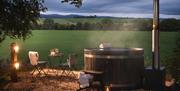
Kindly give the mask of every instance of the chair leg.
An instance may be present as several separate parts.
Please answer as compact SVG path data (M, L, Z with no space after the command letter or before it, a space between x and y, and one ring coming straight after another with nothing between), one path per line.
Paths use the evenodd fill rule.
M61 76L62 75L63 75L67 76L68 74L68 72L66 72L67 68L68 67L62 67L61 71L62 70Z
M76 75L72 70L70 71L68 76L71 76L76 78Z
M37 71L39 72L37 73L41 75L41 69L40 71L38 66L35 66Z
M47 73L40 67L39 67L42 72L47 76Z
M37 69L39 75L40 74L42 73L39 71L37 66L34 66L34 68L31 74L31 75L35 75L34 74Z
M36 69L37 68L34 68L31 74L32 75L33 75Z
M63 68L61 75L66 74L66 72Z
M43 74L47 76L47 74L43 69L42 67L36 67L38 68L38 72L41 74Z
M68 76L71 76L76 78L77 77L75 73L73 72L73 68L70 68L69 71Z

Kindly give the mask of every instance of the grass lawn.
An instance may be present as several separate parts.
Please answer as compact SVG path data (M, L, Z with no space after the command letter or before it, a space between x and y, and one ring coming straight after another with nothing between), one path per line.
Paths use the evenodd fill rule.
M28 57L27 54L29 50L34 50L38 51L40 55L40 59L44 60L48 60L48 58L49 50L53 48L59 48L60 52L63 52L66 58L68 54L72 53L76 53L78 58L78 62L77 63L79 67L79 68L83 67L83 52L84 48L93 48L98 47L98 45L102 42L107 42L111 43L113 47L127 48L138 47L144 48L144 53L145 63L147 64L151 62L151 32L143 31L67 31L60 31L50 30L46 31L42 30L35 30L31 33L33 34L30 38L25 40L26 41L20 40L15 40L8 38L0 44L0 59L5 59L9 58L10 50L9 52L9 47L10 43L14 41L18 43L20 46L20 52L19 59L22 61L28 61ZM176 32L161 32L160 35L160 53L161 61L167 58L165 57L168 56L172 54L173 49L175 45Z

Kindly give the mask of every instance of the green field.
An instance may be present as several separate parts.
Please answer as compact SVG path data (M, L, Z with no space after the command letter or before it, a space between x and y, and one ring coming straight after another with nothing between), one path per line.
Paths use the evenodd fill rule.
M15 40L7 38L7 39L0 44L0 59L9 59L9 44L14 41L18 43L20 46L20 52L19 59L22 61L28 61L28 57L27 54L29 50L34 50L38 51L40 55L40 59L44 60L48 60L48 58L49 50L53 48L57 48L62 52L65 54L65 59L68 54L72 53L76 53L78 58L78 60L77 64L79 67L83 67L83 52L84 48L96 48L102 42L106 42L111 43L113 47L127 48L138 47L144 48L144 53L145 63L149 63L151 60L151 32L143 31L57 31L51 30L47 31L41 30L35 30L31 33L33 34L30 38L25 40L26 41L20 40ZM160 35L160 48L161 60L167 59L166 58L166 56L168 56L172 54L173 49L175 45L176 32L161 32Z

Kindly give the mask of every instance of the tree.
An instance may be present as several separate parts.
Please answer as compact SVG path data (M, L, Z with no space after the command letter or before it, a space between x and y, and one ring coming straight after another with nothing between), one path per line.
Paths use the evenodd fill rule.
M57 30L59 29L59 23L54 23L54 29Z
M112 28L113 22L111 19L106 18L102 20L101 19L101 23L103 27L103 30L107 30Z
M54 29L54 24L55 24L53 19L48 18L44 20L43 23L43 28L46 29Z
M82 30L82 28L83 26L81 22L77 22L76 25L76 29Z
M79 7L77 8L81 7L82 3L82 0L64 0L60 2L65 3L69 3L75 5L75 7Z
M167 31L177 31L178 29L178 21L175 19L165 19L161 21L160 24L160 30Z
M174 49L174 54L169 56L168 57L165 61L166 68L168 73L170 73L176 80L176 82L180 83L180 30L177 35L176 43L176 47Z
M4 37L8 36L12 38L21 38L25 39L30 33L31 23L37 23L37 20L40 15L41 10L42 11L45 11L46 9L43 4L44 1L42 0L0 0L0 42L1 42L6 38Z
M0 42L1 42L8 36L12 38L21 38L26 39L31 33L31 31L30 31L32 23L37 23L37 20L40 16L40 12L42 12L46 11L47 8L44 5L44 0L0 0ZM75 5L76 7L80 7L82 4L82 0L61 0L62 3L69 3Z
M88 30L90 30L90 23L89 22L85 22L83 25L83 29Z

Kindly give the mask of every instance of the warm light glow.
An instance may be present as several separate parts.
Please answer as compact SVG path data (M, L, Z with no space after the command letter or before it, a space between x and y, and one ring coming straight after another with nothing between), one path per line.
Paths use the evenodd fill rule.
M101 43L99 46L99 48L111 48L112 47L111 43Z
M99 48L104 48L104 45L101 43L99 46Z
M19 46L16 45L15 47L14 45L14 49L16 53L19 51Z
M19 69L20 64L17 62L14 64L14 67L17 69Z
M135 50L144 50L141 48L132 48Z
M106 91L110 91L109 87L106 87Z
M153 25L153 29L155 29L156 25L154 23Z
M84 56L89 58L93 58L94 56L90 54L85 54Z
M155 44L154 46L155 40L155 30L153 28L152 33L152 52L156 51L155 50Z

